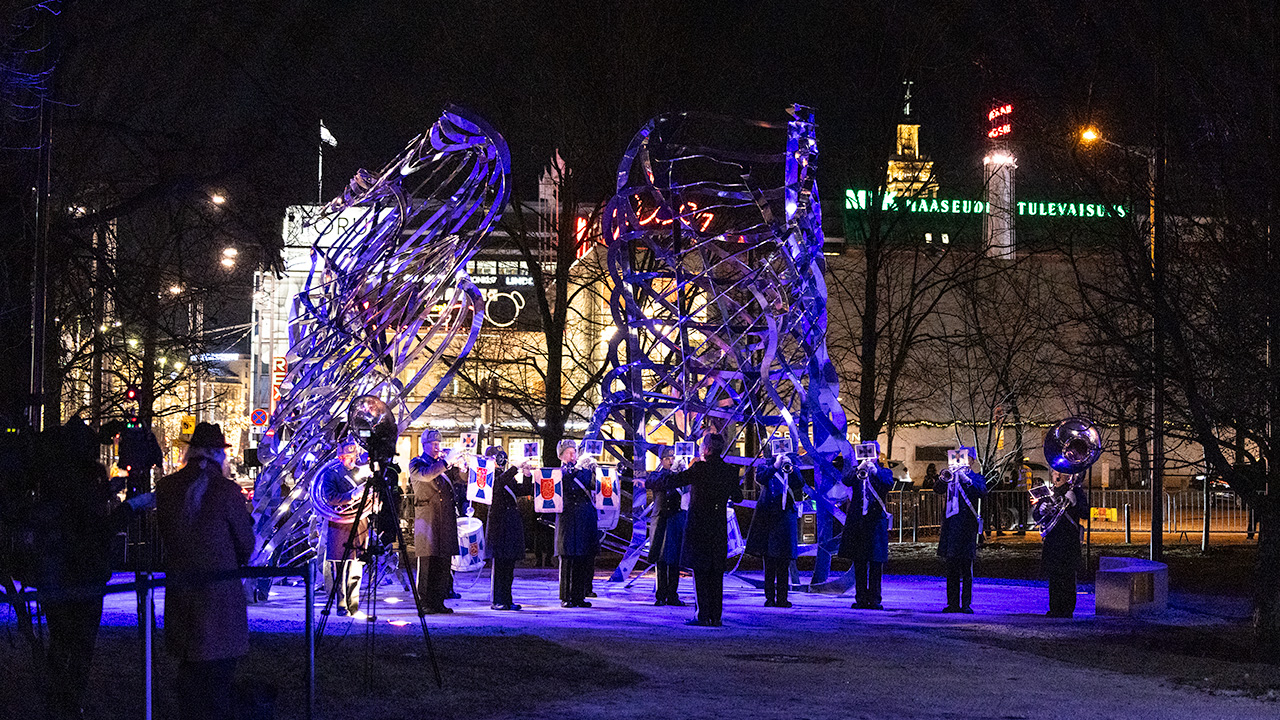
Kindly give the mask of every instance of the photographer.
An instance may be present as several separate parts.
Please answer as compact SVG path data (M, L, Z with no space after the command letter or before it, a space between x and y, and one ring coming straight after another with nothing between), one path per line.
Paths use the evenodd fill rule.
M798 553L798 536L796 502L803 492L803 480L787 453L779 453L775 458L773 465L762 468L756 473L756 482L761 489L746 541L746 552L763 558L765 606L788 608L793 604L787 600L790 583L789 568Z
M954 463L937 478L933 486L934 493L946 495L945 515L942 521L937 554L944 561L947 581L947 604L942 612L972 614L971 603L972 597L973 565L978 549L977 537L982 532L976 507L987 493L985 477L971 470L968 464L971 457L968 450L962 452L950 451Z

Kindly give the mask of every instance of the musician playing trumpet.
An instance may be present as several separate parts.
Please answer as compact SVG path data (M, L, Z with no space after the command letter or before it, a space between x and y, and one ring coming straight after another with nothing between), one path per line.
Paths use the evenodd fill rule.
M945 513L942 523L937 553L944 563L947 581L947 604L942 612L972 614L971 603L972 597L973 565L978 549L977 537L982 533L978 505L988 492L985 478L971 468L972 454L968 448L949 451L949 467L939 474L934 486L934 492L946 496Z
M1076 578L1081 559L1081 536L1083 532L1081 520L1089 510L1087 492L1075 481L1078 476L1053 470L1051 474L1052 485L1047 494L1039 498L1033 497L1033 516L1039 525L1043 540L1042 551L1042 563L1049 580L1049 609L1045 616L1059 618L1073 617L1077 596Z

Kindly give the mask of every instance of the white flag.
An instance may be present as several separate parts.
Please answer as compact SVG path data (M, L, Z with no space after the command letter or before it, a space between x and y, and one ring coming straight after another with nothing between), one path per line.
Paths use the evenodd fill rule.
M335 147L339 144L336 139L325 126L322 120L320 122L320 139L323 143Z

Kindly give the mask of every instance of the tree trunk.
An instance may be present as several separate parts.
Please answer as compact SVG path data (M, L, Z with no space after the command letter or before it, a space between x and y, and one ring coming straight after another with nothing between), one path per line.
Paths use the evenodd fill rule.
M1117 424L1118 442L1119 474L1122 488L1126 490L1130 488L1131 466L1128 449L1127 428L1124 408L1122 408Z
M1147 424L1147 415L1144 411L1141 400L1138 404L1136 431L1136 441L1139 457L1139 472L1138 477L1145 483L1149 482L1150 478L1151 462L1149 442L1149 428Z
M1260 661L1280 665L1280 531L1280 504L1265 496L1260 496L1255 509L1258 518L1259 536L1258 552L1255 579L1255 596L1254 623L1256 634L1256 653Z

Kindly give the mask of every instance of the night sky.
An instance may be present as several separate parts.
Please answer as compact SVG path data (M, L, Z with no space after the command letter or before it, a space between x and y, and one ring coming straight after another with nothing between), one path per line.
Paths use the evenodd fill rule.
M226 193L239 237L255 248L244 260L270 262L286 205L315 202L318 122L323 118L340 145L325 152L325 199L336 195L357 168L378 169L435 120L445 103L457 103L481 115L506 137L512 156L516 198L530 196L554 149L559 149L584 182L583 199L605 201L621 152L645 120L664 111L699 110L777 121L793 101L812 106L819 122L820 184L825 199L834 202L844 188L881 182L902 108L903 80L913 80L913 118L922 125L921 149L935 160L943 191L979 183L986 111L995 103L1013 102L1020 193L1060 196L1076 183L1072 172L1078 127L1092 120L1125 143L1149 143L1154 128L1154 4L1048 0L821 2L416 2L262 1L69 2L49 27L49 51L22 57L33 69L53 62L55 208L89 195L109 199L105 216ZM1189 154L1230 141L1242 146L1257 129L1258 78L1274 78L1273 63L1250 39L1265 18L1248 2L1166 3L1166 104L1172 142ZM0 280L10 358L23 354L31 223L30 191L36 171L37 124L28 113L10 109L1 126L0 197L8 272ZM85 222L55 216L54 239L70 249L84 236ZM40 27L0 35L10 50L44 47Z

